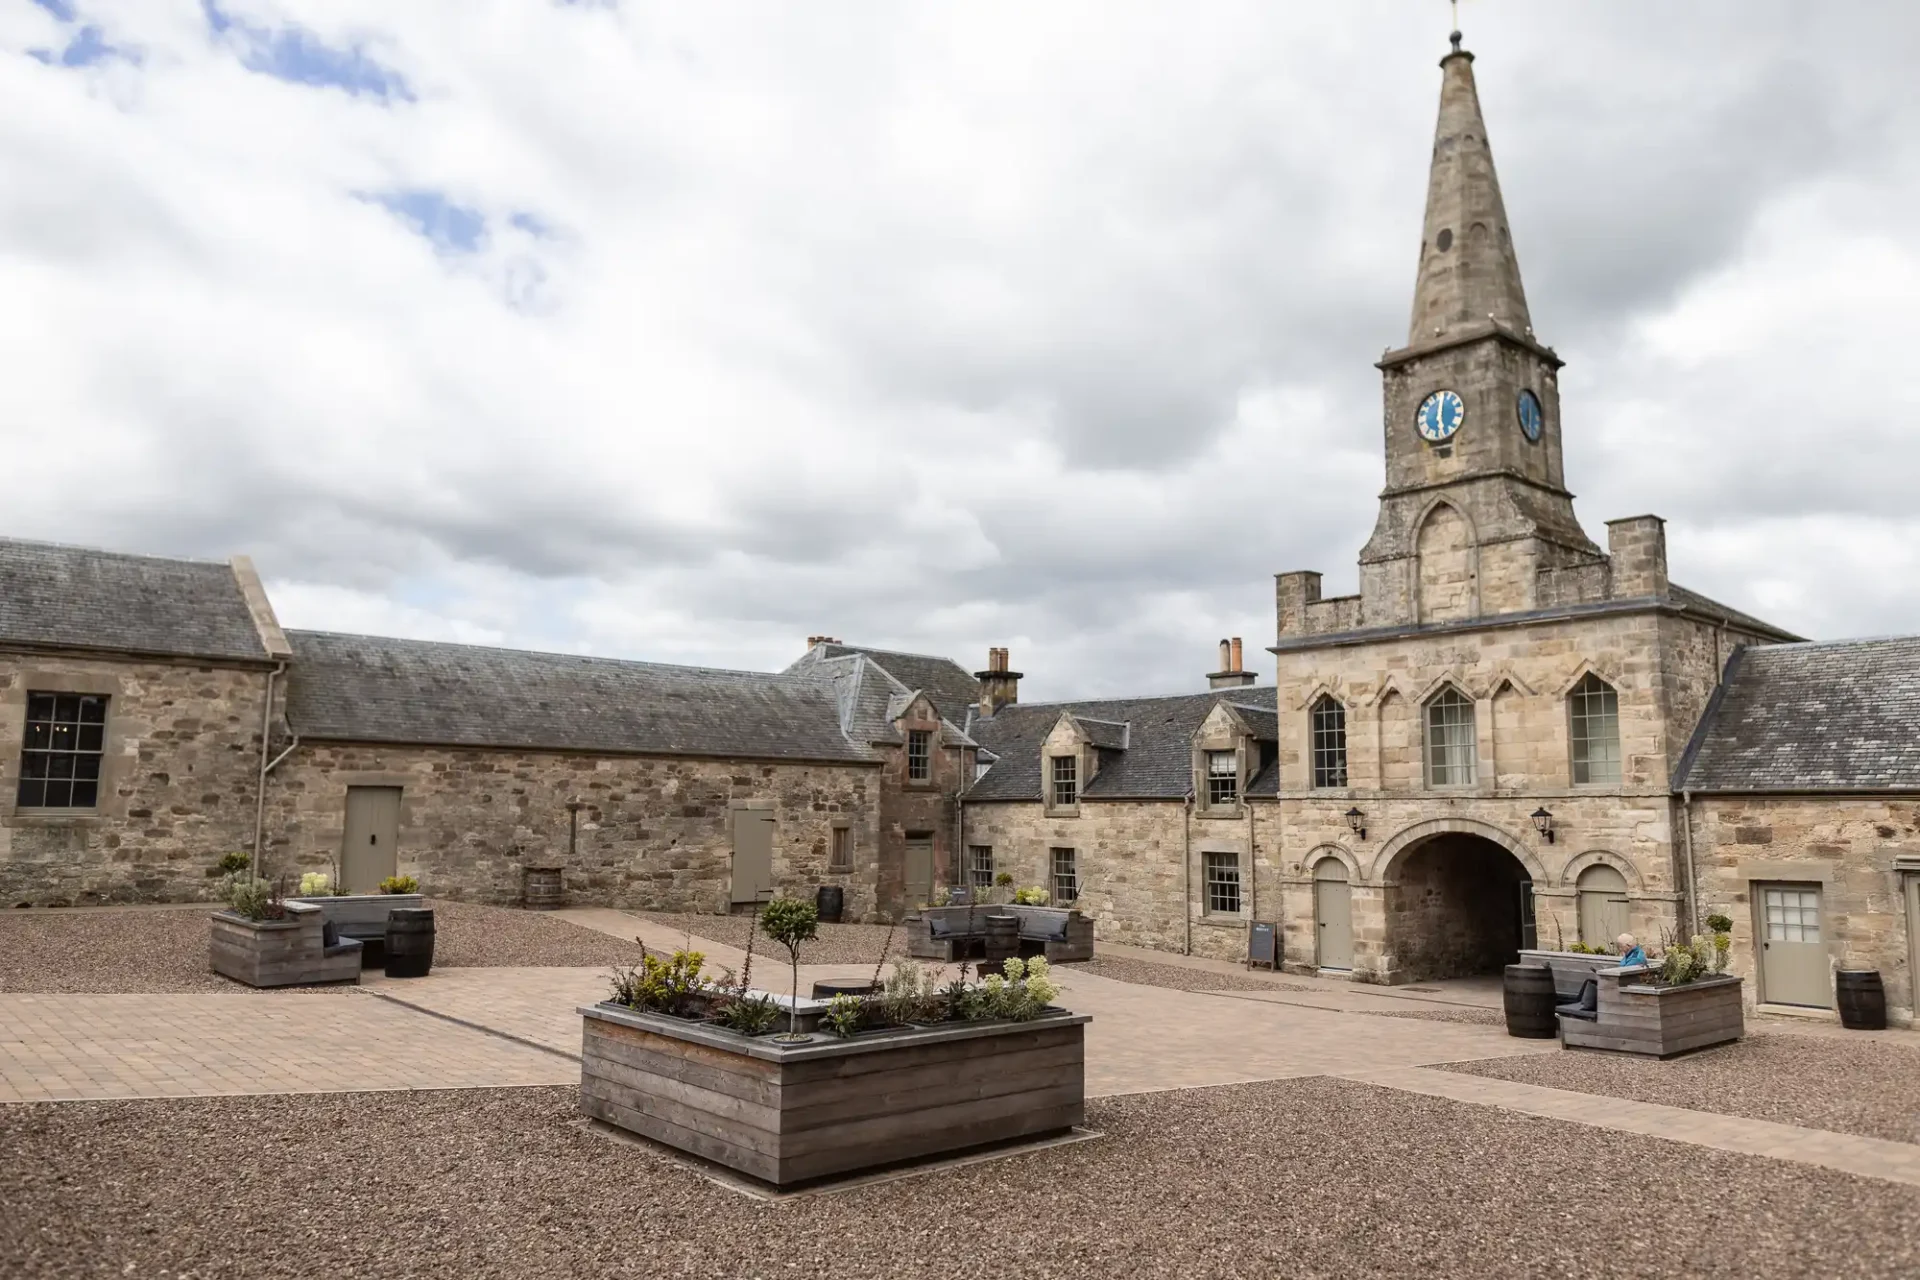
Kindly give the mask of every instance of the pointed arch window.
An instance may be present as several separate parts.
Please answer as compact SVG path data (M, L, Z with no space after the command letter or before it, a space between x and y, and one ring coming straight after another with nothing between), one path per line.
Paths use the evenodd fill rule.
M1346 721L1344 705L1330 695L1323 695L1312 704L1310 715L1312 782L1313 788L1344 788L1348 786Z
M1570 740L1572 780L1575 785L1618 785L1621 780L1621 748L1619 734L1617 691L1610 685L1589 671L1569 694Z
M1474 703L1450 684L1425 705L1426 760L1428 785L1434 787L1468 786L1475 782L1477 748Z

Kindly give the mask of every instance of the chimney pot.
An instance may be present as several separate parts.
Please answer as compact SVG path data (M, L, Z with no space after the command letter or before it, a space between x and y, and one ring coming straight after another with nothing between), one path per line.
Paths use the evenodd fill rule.
M1223 637L1219 642L1219 671L1226 672L1231 670L1232 658L1230 641Z
M1231 661L1230 670L1239 674L1243 669L1243 659L1242 638L1236 636L1231 639Z

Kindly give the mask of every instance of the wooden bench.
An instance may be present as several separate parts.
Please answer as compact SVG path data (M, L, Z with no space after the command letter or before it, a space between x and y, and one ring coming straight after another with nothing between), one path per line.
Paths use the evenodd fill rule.
M358 983L361 971L361 941L344 937L329 946L324 939L325 918L318 906L288 900L286 919L254 921L225 910L213 914L210 941L211 966L216 973L258 988L348 981Z
M1705 978L1681 986L1663 987L1652 985L1648 966L1603 969L1592 975L1597 987L1596 1011L1590 1020L1562 1012L1558 1018L1561 1043L1568 1048L1590 1048L1665 1057L1742 1038L1744 1031L1741 978L1728 975Z
M1021 955L1043 955L1051 962L1085 961L1093 957L1094 943L1093 922L1082 913L1071 909L1011 904L983 904L972 906L931 908L922 913L922 919L910 926L909 953L917 957L951 962L969 956L986 937L985 918L990 914L1013 914L1020 920Z

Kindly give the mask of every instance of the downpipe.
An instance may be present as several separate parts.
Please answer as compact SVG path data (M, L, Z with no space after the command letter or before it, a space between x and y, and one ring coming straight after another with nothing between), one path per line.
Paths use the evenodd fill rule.
M294 737L286 749L276 758L269 760L275 691L279 677L284 674L287 664L281 660L267 674L261 728L260 763L257 779L255 824L252 843L250 864L251 874L257 878L260 872L260 858L263 845L265 792L267 779L271 771L298 745L298 736Z
M1184 897L1185 937L1183 954L1191 956L1192 952L1193 923L1192 906L1191 820L1194 803L1194 792L1190 789L1184 798L1183 811L1183 841Z

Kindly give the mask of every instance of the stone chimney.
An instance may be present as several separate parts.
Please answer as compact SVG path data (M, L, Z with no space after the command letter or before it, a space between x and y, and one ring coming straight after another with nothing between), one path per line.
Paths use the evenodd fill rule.
M1210 689L1218 689L1253 685L1258 677L1243 670L1243 650L1241 637L1234 637L1230 640L1222 639L1219 643L1219 654L1221 669L1208 675Z
M990 648L987 669L974 673L981 686L979 712L982 717L991 717L1002 707L1017 704L1017 686L1022 674L1009 669L1009 651L1005 648Z
M1669 592L1668 571L1663 519L1652 514L1607 521L1612 597L1618 599L1633 599L1647 597L1665 598Z
M823 635L817 635L808 637L807 647L810 651L822 644L837 644L841 642L837 638Z

